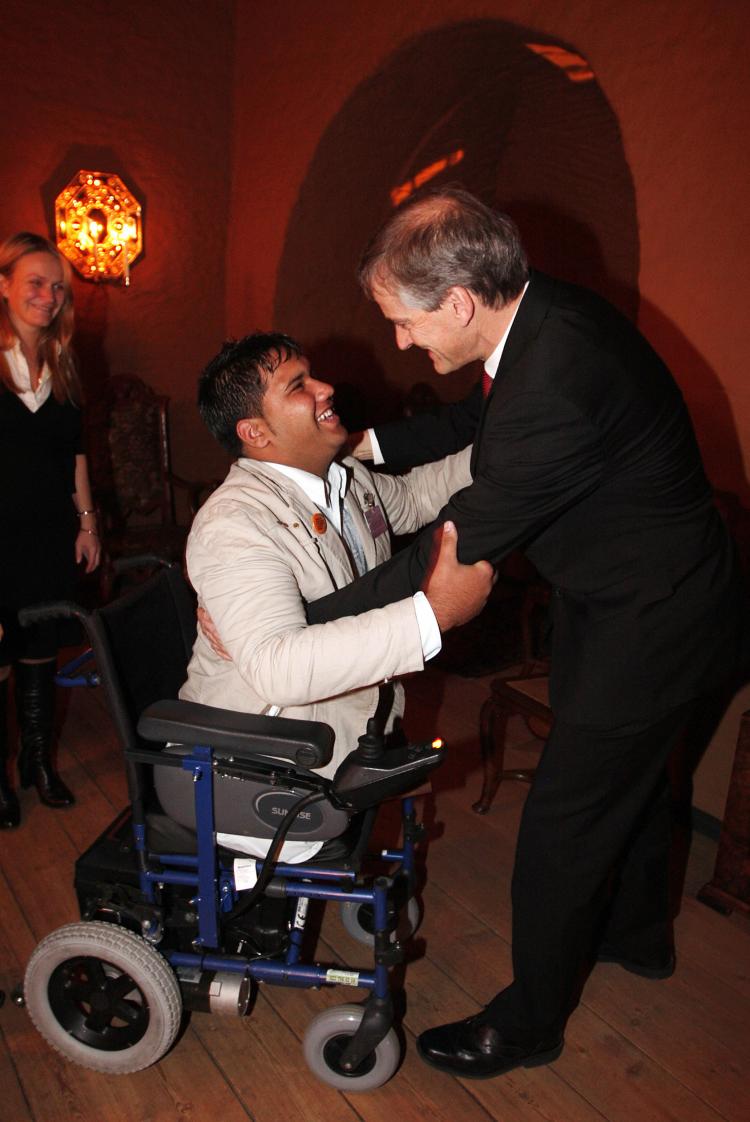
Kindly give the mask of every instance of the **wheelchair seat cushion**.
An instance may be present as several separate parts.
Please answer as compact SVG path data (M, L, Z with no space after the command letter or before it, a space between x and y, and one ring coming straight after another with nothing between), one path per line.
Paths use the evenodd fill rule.
M253 837L219 832L217 836L217 843L224 849L231 851L234 856L241 854L248 857L264 859L272 843L271 839ZM279 863L292 864L304 863L313 859L325 844L323 840L316 841L285 841L282 845L278 859Z

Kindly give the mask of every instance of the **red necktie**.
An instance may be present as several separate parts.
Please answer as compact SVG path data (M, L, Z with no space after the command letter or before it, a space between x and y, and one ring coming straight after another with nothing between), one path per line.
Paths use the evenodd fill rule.
M493 384L493 378L484 370L482 376L482 389L483 397L487 399Z

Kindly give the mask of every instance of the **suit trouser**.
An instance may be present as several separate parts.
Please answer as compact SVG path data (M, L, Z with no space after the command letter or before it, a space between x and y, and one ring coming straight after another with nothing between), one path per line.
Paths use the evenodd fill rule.
M508 1039L532 1043L562 1028L577 999L587 969L601 941L628 958L661 958L672 946L669 883L671 804L666 761L690 717L695 701L671 712L657 722L616 729L591 729L556 721L545 748L523 812L518 839L512 885L512 946L514 981L491 1001L484 1015Z

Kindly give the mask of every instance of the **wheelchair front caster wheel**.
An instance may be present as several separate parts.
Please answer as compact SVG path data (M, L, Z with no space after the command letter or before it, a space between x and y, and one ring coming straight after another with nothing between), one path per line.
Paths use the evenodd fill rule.
M372 905L345 900L340 906L341 921L346 931L357 941L366 946L374 947L374 922ZM420 926L422 915L418 900L413 896L408 899L399 919L397 934L402 941L413 935Z
M357 1030L364 1014L364 1007L352 1004L333 1007L321 1013L312 1021L305 1034L304 1043L304 1056L309 1068L322 1082L344 1091L365 1091L377 1088L389 1080L398 1067L401 1056L401 1048L395 1031L391 1028L383 1039L355 1071L350 1073L342 1069L339 1061L349 1040Z
M24 990L29 1014L40 1034L64 1056L87 1068L113 1075L138 1071L158 1061L173 1044L180 1026L182 1003L178 980L166 960L139 936L108 922L79 922L62 927L41 941L32 955L26 971Z

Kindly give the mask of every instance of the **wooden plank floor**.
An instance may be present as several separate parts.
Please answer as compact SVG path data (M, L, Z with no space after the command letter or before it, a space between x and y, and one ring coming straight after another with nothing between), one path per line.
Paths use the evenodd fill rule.
M661 983L639 979L610 964L597 966L569 1023L563 1055L550 1067L516 1071L497 1080L462 1082L429 1069L417 1057L413 1039L423 1028L468 1015L511 977L509 883L517 825L526 790L520 783L504 783L489 816L479 818L469 809L479 790L477 715L488 682L430 671L408 683L411 733L445 736L451 754L436 778L436 798L424 808L430 836L424 899L425 917L405 972L404 1063L390 1083L375 1092L345 1095L321 1084L305 1068L300 1042L309 1021L320 1009L362 997L360 991L261 988L250 1015L242 1019L196 1014L170 1054L151 1069L131 1076L107 1078L63 1061L35 1032L25 1011L7 1001L0 1011L0 1119L4 1122L203 1122L207 1119L289 1122L301 1118L323 1122L418 1122L488 1122L662 1122L748 1122L750 1118L750 923L742 916L721 917L694 900L695 891L712 873L715 845L699 835L693 840L677 933L679 961L675 977ZM103 699L98 691L76 690L69 693L61 741L61 770L79 799L75 809L58 813L40 806L34 793L22 793L23 827L0 835L0 987L7 992L19 981L36 941L59 925L78 919L72 885L73 861L125 803L124 781ZM366 966L362 950L346 933L332 908L322 920L318 959ZM512 729L517 763L532 762L537 748L520 723Z

